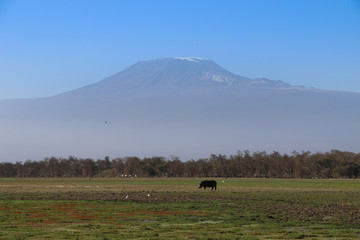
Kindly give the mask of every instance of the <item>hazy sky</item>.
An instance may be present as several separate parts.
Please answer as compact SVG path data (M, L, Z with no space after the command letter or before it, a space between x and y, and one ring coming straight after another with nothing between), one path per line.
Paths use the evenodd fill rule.
M0 0L0 98L40 97L53 95L99 81L141 60L180 56L193 57L203 57L214 61L226 69L236 74L252 78L265 77L275 80L282 80L292 84L326 89L355 91L360 92L360 0L354 0L262 0L226 0L143 0L115 1L67 0Z

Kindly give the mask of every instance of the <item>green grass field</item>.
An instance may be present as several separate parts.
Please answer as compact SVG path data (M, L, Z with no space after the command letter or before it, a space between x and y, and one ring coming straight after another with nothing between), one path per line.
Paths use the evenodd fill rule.
M216 179L218 183L218 191L197 189L200 179L190 178L156 178L146 179L142 178L112 179L103 178L51 179L0 179L0 239L360 239L360 180L354 180L246 179Z

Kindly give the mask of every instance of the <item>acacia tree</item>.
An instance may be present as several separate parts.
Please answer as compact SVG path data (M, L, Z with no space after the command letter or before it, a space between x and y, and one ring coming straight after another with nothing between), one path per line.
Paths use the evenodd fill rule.
M15 177L17 174L17 170L15 165L14 164L5 162L6 163L0 163L0 177Z
M91 159L87 158L87 159L81 161L82 165L82 176L85 177L93 177L95 174L96 167L95 162Z
M283 171L283 177L288 178L294 178L295 176L295 164L294 159L286 154L284 154L282 158L283 159L282 163Z
M169 177L183 177L185 173L185 165L178 157L172 156L171 155L171 159L168 162L167 172Z
M96 167L97 173L102 173L100 172L105 171L111 169L111 164L110 159L107 155L105 158L106 159L98 159L96 162Z
M120 158L116 158L111 161L111 167L114 169L116 169L117 174L124 175L124 167L125 169L124 159Z
M200 160L198 161L192 160L185 162L185 176L188 177L197 177L201 174L199 170L199 161L202 161Z
M135 176L135 175L139 176L140 171L139 166L140 168L140 158L136 157L126 157L124 160L124 174L128 176Z
M141 162L140 164L142 172L142 175L148 177L161 176L165 176L166 174L167 167L167 163L163 157L152 157L150 158L144 158Z

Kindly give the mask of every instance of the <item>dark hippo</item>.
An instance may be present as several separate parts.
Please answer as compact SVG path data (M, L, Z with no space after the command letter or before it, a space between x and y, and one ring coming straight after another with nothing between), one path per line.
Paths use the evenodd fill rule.
M198 188L200 188L204 187L204 191L206 188L207 187L211 187L213 191L214 187L216 191L217 183L217 182L213 180L206 180L201 182L200 183Z

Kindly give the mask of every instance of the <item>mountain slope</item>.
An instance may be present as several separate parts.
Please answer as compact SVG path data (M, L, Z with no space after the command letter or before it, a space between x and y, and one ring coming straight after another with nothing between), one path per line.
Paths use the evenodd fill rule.
M0 101L0 125L2 133L0 140L0 161L23 161L27 159L39 159L50 156L104 157L106 155L113 157L129 155L145 156L152 155L178 155L183 160L207 156L212 153L231 154L243 149L289 152L296 150L325 151L335 149L359 152L360 132L360 94L354 93L330 91L292 86L284 82L265 79L251 79L233 74L209 60L198 58L166 58L139 62L120 72L94 84L49 98L33 99L5 100Z

